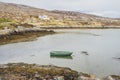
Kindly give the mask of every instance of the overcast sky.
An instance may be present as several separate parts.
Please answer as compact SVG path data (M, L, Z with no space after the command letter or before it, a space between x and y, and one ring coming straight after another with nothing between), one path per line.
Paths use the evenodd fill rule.
M63 10L78 11L88 13L102 16L109 17L119 17L120 19L120 0L0 0L2 2L7 2L12 3L23 4L32 6L45 9L52 10Z

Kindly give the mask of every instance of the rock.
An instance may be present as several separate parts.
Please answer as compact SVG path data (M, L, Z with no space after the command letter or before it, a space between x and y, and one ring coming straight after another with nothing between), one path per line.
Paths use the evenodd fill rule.
M60 76L56 78L58 79L56 80L64 80L64 76Z
M87 51L83 51L80 53L87 55L89 55Z
M105 80L114 80L111 76L107 76L109 77L105 78Z
M101 80L99 78L95 78L89 77L81 76L77 79L80 80Z
M116 59L120 60L120 57L114 57L114 59Z
M36 55L33 54L29 56L33 57Z
M97 79L95 75L92 75L84 73L79 73L79 75L78 80L102 80L98 78Z
M116 75L112 75L108 76L105 78L103 79L106 80L120 80L120 76Z

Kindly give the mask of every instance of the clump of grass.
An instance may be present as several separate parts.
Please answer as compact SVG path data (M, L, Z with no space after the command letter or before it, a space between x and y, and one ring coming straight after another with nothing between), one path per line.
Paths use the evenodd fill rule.
M12 19L4 18L0 18L0 23L7 22L12 22L13 20Z
M4 27L9 27L7 28L14 29L16 24L17 25L18 25L18 21L12 20L14 19L4 18L0 18L0 29L4 29Z

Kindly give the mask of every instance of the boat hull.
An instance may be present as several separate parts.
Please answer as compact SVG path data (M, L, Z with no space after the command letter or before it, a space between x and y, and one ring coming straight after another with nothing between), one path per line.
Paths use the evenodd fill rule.
M50 56L71 56L73 52L65 51L52 51L51 53L50 51Z

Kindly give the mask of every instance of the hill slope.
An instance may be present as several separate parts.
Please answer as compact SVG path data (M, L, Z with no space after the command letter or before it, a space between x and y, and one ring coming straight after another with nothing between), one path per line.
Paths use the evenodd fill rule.
M80 12L66 11L60 11L56 10L54 11L50 11L42 9L40 9L28 6L16 4L10 3L6 3L0 2L0 28L2 28L6 26L11 27L9 28L14 28L16 26L20 25L29 26L31 25L45 27L100 27L109 26L107 27L114 26L120 26L120 19L107 18L93 15L81 13Z

